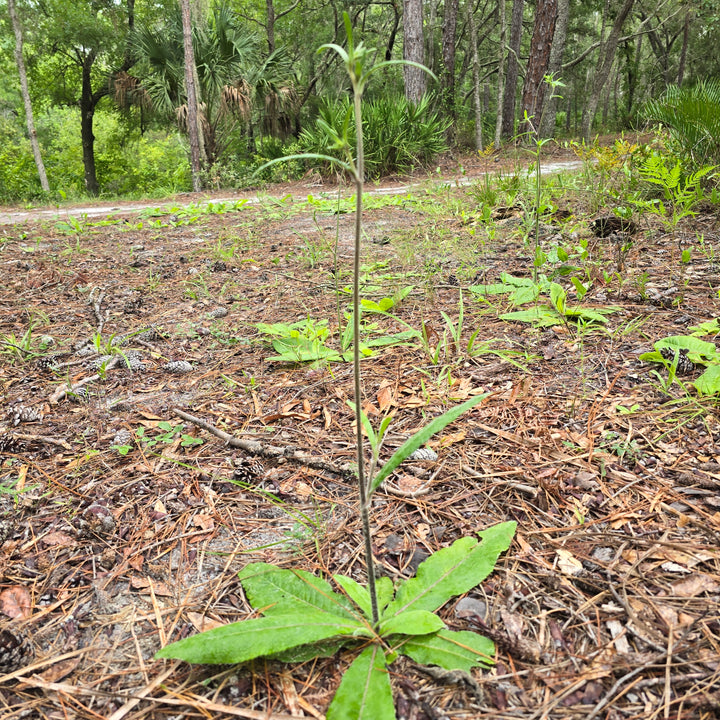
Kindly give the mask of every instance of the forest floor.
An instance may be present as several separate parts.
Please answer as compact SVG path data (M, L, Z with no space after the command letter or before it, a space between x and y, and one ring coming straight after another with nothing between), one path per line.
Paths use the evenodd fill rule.
M239 666L202 666L152 659L158 648L197 631L251 616L236 572L253 560L364 579L356 487L342 468L353 461L352 372L338 330L348 306L354 217L348 189L339 205L331 187L302 185L272 189L256 199L186 198L98 215L15 218L0 227L0 379L3 391L0 435L0 717L10 718L323 718L352 652L297 665L261 662ZM583 309L563 316L551 308L548 285L536 286L534 302L513 306L509 274L531 287L534 225L527 216L533 180L517 161L488 162L452 177L449 171L394 192L367 194L364 221L362 294L367 304L396 301L386 314L365 314L364 341L380 341L362 362L365 411L375 425L392 413L384 458L440 412L481 392L489 397L428 442L438 459L405 462L377 492L371 512L378 571L395 579L409 577L428 554L501 521L517 521L515 541L482 586L440 611L449 628L480 631L498 646L495 666L462 678L428 672L405 658L390 666L398 717L414 720L720 718L720 425L716 395L700 395L694 385L715 355L678 357L678 376L671 384L667 364L640 360L662 338L693 334L709 343L717 333L720 239L716 209L709 206L670 229L651 216L636 217L632 233L601 238L592 220L610 213L620 173L562 172L543 193L553 200L539 227L547 259L540 272L568 291L568 305ZM417 332L399 344L381 345L409 327ZM261 442L259 457L241 449L248 440ZM574 275L589 290L576 301ZM234 436L231 444L212 432L213 428ZM524 318L500 316L525 309Z

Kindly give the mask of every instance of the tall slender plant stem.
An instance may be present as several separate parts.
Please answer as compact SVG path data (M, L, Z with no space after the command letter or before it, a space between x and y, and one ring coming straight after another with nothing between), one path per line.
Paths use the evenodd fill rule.
M364 184L364 168L361 99L361 91L355 86L354 99L354 112L355 116L357 157L355 167L356 205L353 280L353 336L354 393L356 412L357 466L360 500L360 509L368 578L368 591L370 596L373 624L378 625L379 616L375 580L375 573L370 526L369 511L370 496L369 483L365 476L362 427L360 416L362 405L360 361L360 323L361 319L360 282L361 241L362 219L362 200Z

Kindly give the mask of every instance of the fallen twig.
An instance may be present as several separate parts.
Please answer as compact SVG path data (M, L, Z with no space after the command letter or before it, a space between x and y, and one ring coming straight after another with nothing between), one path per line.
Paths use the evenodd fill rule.
M98 373L81 380L69 386L59 386L51 396L50 395L49 401L51 405L56 404L66 397L70 393L74 393L82 387L101 378L101 374ZM120 356L115 356L106 363L105 370L109 370L117 365L121 359Z

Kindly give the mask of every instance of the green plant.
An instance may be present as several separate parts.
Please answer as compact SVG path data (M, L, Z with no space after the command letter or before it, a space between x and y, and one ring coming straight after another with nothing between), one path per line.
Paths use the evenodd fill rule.
M4 355L10 364L17 362L21 363L39 356L47 349L48 343L43 340L47 336L34 337L33 332L38 326L47 324L48 320L47 316L41 312L32 312L30 316L28 326L23 335L18 337L13 332L0 337L0 355Z
M696 390L703 395L714 395L720 393L720 355L714 343L701 340L695 334L710 334L706 330L712 331L714 320L704 324L698 328L690 328L696 331L693 335L685 336L669 336L654 343L654 351L641 354L639 359L646 362L653 362L662 364L668 371L667 380L658 373L652 370L653 375L658 379L662 390L666 393L676 380L683 385L677 377L679 364L683 355L694 365L704 366L705 370L699 378L692 383ZM662 354L663 349L669 349L673 356L670 360Z
M332 577L342 592L336 592L328 581L298 569L281 569L265 563L251 563L239 573L246 597L264 616L218 628L178 641L160 650L156 656L208 663L237 663L263 656L293 662L328 655L347 645L360 651L347 669L327 712L328 720L388 720L395 717L388 667L402 652L418 662L436 664L446 669L465 671L492 663L493 642L472 632L449 632L435 612L453 597L470 590L491 572L500 554L510 546L516 525L509 521L480 532L481 542L472 537L461 538L434 554L419 566L416 577L394 585L389 578L376 579L370 527L370 499L379 486L409 455L485 396L479 395L441 415L410 438L375 472L383 439L390 421L385 417L377 434L361 409L360 340L360 248L362 225L363 165L362 96L371 73L390 63L364 67L369 52L362 44L354 45L350 17L344 13L348 49L327 45L339 55L352 83L357 159L353 157L347 137L333 135L346 160L338 162L354 178L356 189L355 246L353 296L353 369L356 422L357 475L362 533L367 575L367 588L343 574ZM373 451L370 467L365 467L363 428Z
M715 164L720 163L720 80L714 79L699 83L693 87L669 87L660 99L650 101L645 105L643 113L647 118L662 123L667 129L671 137L673 151L681 157L688 157L696 167L710 162Z
M470 286L470 291L479 295L507 294L512 305L521 305L538 300L541 293L548 296L548 304L536 304L533 308L500 314L500 319L513 322L528 322L537 327L553 326L570 322L604 324L608 321L606 316L616 311L617 307L589 308L567 305L567 293L560 284L553 282L540 275L537 283L528 278L518 278L502 272L500 283L486 285Z
M179 437L181 440L180 446L185 448L192 447L203 443L202 439L183 432L183 424L173 425L165 420L157 423L158 430L162 431L151 437L146 434L146 427L140 426L135 432L136 436L143 444L147 448L151 448L159 443L163 443L167 445L172 444ZM122 452L119 454L127 454Z
M363 109L363 145L365 174L370 178L381 177L396 173L408 173L415 167L428 165L436 156L445 150L444 134L447 124L431 108L430 96L426 96L418 103L409 102L403 97L381 98L365 103ZM316 126L304 129L298 140L298 149L305 154L326 153L328 149L327 138L333 136L342 137L355 135L355 119L352 98L327 101L321 106ZM334 146L329 153L338 159L345 159L342 148ZM337 163L327 161L324 165L324 171L329 172ZM355 151L354 142L350 141L351 148Z
M651 153L640 167L640 173L644 180L661 188L666 202L657 198L650 200L634 199L633 203L643 209L658 215L669 231L674 231L683 218L696 215L695 208L703 198L703 192L701 184L702 179L716 168L710 165L703 166L688 175L684 175L681 161L677 160L672 168L668 169L664 157L657 153Z
M546 259L540 244L540 218L543 211L541 204L541 189L542 185L541 160L542 147L551 140L539 136L538 129L542 123L542 117L537 119L537 127L533 125L533 119L525 110L524 123L528 129L524 134L533 147L530 151L534 158L535 185L534 210L533 216L534 224L534 247L533 270L533 280L537 282L539 268L543 265ZM564 84L551 73L544 76L543 80L550 90L550 98L556 98L561 97L554 92L559 87L564 87Z

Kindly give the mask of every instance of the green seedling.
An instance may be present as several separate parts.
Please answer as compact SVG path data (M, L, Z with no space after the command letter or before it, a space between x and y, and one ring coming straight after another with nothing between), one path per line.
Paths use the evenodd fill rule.
M638 359L647 362L661 363L668 371L667 380L654 370L650 372L659 380L662 391L667 392L672 385L677 379L677 368L680 357L680 351L686 353L688 359L696 366L704 366L705 370L700 377L691 383L701 395L715 395L720 393L720 355L714 343L703 341L694 335L686 336L670 336L658 341L654 345L655 351L641 354ZM660 352L664 347L674 351L674 356L672 360L666 359ZM704 329L714 327L714 320L699 326Z
M167 445L174 443L177 437L181 438L180 446L186 448L196 446L202 444L203 440L183 432L183 424L173 425L166 421L160 421L157 426L158 430L163 431L152 437L148 436L144 426L140 426L135 432L137 438L143 443L146 448L151 448L162 442Z

